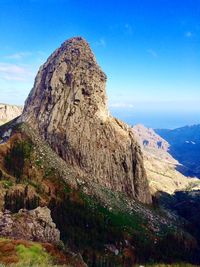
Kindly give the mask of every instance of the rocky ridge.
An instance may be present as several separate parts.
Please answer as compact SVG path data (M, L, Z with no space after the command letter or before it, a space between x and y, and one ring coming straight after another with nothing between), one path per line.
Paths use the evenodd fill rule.
M145 151L147 153L151 156L155 158L161 159L173 164L178 164L178 161L173 158L169 153L169 149L170 147L169 143L156 133L153 129L145 127L144 125L140 124L132 126L132 129L138 140L141 146Z
M200 125L196 124L198 125L187 126L175 129L170 130L168 129L159 129L155 130L157 133L170 143L170 154L174 157L180 162L181 166L179 166L179 171L185 175L187 176L200 178L200 152L199 154L200 148Z
M73 166L85 180L91 179L95 182L114 190L125 192L129 197L137 199L145 203L151 203L151 196L149 190L146 174L143 165L143 160L140 148L131 130L127 125L111 116L108 111L105 87L106 83L106 76L98 65L94 56L87 42L82 38L77 37L64 42L59 49L54 52L40 69L35 80L35 84L27 99L22 117L23 121L29 124L40 133L43 138L47 141L60 157Z
M152 195L154 195L158 192L164 192L172 195L175 191L182 190L195 190L200 189L200 183L199 179L191 178L185 176L176 169L180 166L178 161L169 154L170 144L161 137L152 129L146 127L142 125L135 125L132 129L141 146L144 156L144 165L146 170L150 188Z
M0 104L0 125L5 123L21 115L23 108L20 106L4 104Z

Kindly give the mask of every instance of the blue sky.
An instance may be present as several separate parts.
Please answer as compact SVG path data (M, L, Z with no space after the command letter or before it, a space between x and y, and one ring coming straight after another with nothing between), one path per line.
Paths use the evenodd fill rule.
M163 114L181 114L186 118L188 114L200 114L200 0L194 0L136 0L132 1L76 0L0 0L0 102L4 102L16 104L23 104L33 84L34 78L39 67L56 48L65 40L74 36L83 36L88 40L96 56L98 62L108 76L107 89L110 107L113 113L126 120L131 114L146 113L151 121L151 116ZM187 123L195 123L196 119L192 120L190 115ZM149 126L156 127L149 121Z

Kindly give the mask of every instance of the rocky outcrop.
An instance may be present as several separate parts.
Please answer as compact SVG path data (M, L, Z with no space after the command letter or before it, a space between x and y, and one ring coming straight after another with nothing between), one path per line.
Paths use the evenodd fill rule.
M21 115L22 111L23 108L20 106L4 104L0 104L0 125L9 121Z
M50 210L46 207L39 207L30 211L22 209L17 213L11 215L10 211L0 212L0 236L3 236L9 238L29 240L42 242L57 243L60 241L60 233L56 226L53 222L51 217Z
M79 171L84 177L116 191L124 191L129 197L134 197L143 202L147 203L151 203L151 198L145 171L143 165L142 153L138 144L135 139L131 129L127 125L111 116L108 111L105 87L106 83L106 76L97 64L94 56L88 44L84 39L77 37L64 42L59 49L54 52L40 69L35 80L35 84L26 102L22 118L26 122L39 131L42 137L49 142L51 146L57 153L61 157Z

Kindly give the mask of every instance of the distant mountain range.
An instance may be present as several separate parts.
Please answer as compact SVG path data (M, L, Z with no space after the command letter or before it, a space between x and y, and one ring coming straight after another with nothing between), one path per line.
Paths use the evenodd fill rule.
M181 171L184 175L193 177L197 177L200 178L200 125L194 125L192 126L187 126L172 130L164 129L159 129L155 130L155 132L167 141L170 145L169 149L169 153L180 162L181 166L178 167L179 171Z
M0 125L1 125L19 116L20 115L21 115L23 108L22 106L18 106L14 105L4 104L0 103Z
M176 190L187 190L192 188L192 190L200 188L200 180L193 178L194 179L189 179L178 170L181 166L177 159L170 155L170 144L164 139L156 133L153 129L144 126L139 124L132 127L132 129L136 137L142 148L144 157L144 165L146 170L150 188L152 194L155 195L160 192L165 192L169 194L173 194Z

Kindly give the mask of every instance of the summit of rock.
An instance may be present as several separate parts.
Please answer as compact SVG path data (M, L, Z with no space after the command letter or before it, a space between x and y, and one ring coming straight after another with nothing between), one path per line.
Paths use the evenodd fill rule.
M143 202L147 203L151 203L151 198L141 151L132 131L126 124L112 117L109 113L107 105L106 86L107 77L98 65L94 55L88 43L82 37L76 37L64 42L48 59L46 63L41 67L36 77L34 86L30 93L25 105L22 120L28 123L39 132L42 138L46 140L59 156L74 167L84 179L92 181L114 190L126 193L129 197L133 197Z

